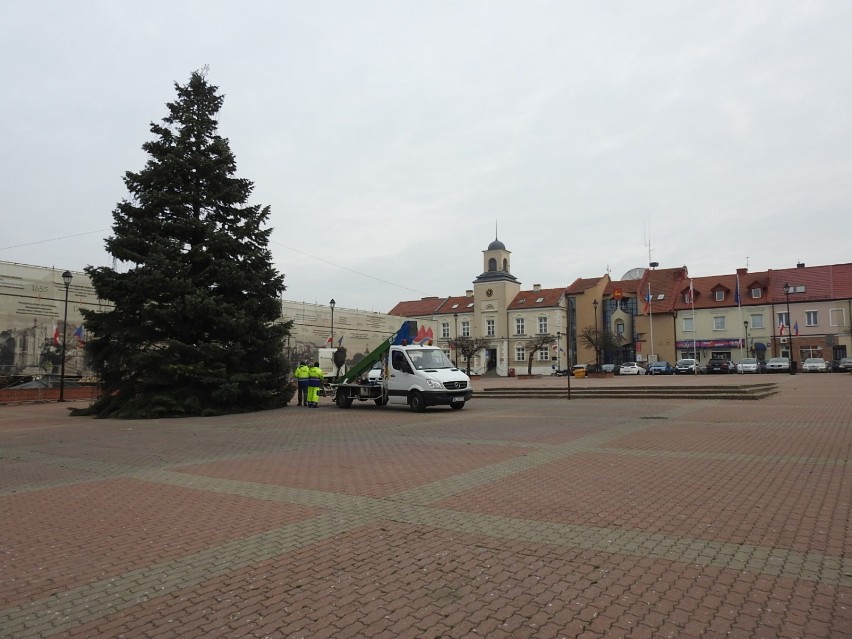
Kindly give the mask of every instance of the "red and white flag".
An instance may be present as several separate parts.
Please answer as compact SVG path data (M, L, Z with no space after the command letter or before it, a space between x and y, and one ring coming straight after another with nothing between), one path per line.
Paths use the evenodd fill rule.
M59 334L58 326L56 322L54 322L53 327L53 344L54 346L58 346L60 345Z

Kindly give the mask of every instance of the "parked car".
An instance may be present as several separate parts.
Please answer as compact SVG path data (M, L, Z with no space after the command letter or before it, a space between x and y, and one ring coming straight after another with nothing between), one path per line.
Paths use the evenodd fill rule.
M675 374L694 374L703 372L697 360L689 358L685 358L677 361L675 365Z
M736 368L730 360L718 358L715 358L708 361L706 368L707 374L716 373L721 373L728 374L736 372Z
M674 368L669 362L665 361L659 361L651 364L647 369L647 373L651 375L669 375L674 374Z
M368 372L367 379L369 383L381 383L383 376L383 364L381 361L377 361Z
M848 357L845 357L840 359L837 363L837 367L838 372L852 372L852 358Z
M829 372L828 364L824 359L818 358L806 358L802 365L802 372Z
M755 358L745 358L737 363L737 372L743 374L748 373L752 373L756 374L762 372L762 368L760 362Z
M610 363L606 364L601 364L601 372L608 373L619 374L619 370L620 366L617 364L613 364Z
M767 361L766 370L768 373L789 372L790 370L790 360L786 357L773 357Z
M571 375L574 377L584 377L590 370L590 365L584 364L577 364L571 367Z
M637 363L635 362L625 362L620 365L619 375L642 375L646 374L646 370Z

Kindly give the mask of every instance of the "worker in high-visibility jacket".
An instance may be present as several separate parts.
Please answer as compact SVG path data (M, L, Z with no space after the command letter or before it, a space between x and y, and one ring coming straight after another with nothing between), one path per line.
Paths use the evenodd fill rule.
M318 407L318 402L319 392L323 382L324 374L317 361L309 369L308 407Z
M307 396L309 385L309 368L305 362L301 361L299 365L294 372L294 377L296 378L298 387L298 406L308 406L308 401Z

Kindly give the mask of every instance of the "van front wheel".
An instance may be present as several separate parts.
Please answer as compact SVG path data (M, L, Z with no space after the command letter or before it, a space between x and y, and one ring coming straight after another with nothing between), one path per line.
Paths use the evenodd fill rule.
M464 408L465 404L465 402L459 402L455 403L451 403L450 405L452 409L457 410Z
M415 412L423 412L426 407L425 400L421 392L415 390L411 395L409 400L410 408Z

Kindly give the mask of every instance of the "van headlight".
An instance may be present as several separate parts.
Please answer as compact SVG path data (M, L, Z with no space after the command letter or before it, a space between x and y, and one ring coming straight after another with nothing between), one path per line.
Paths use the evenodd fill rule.
M443 384L439 381L427 377L426 382L430 389L440 390L444 388Z

